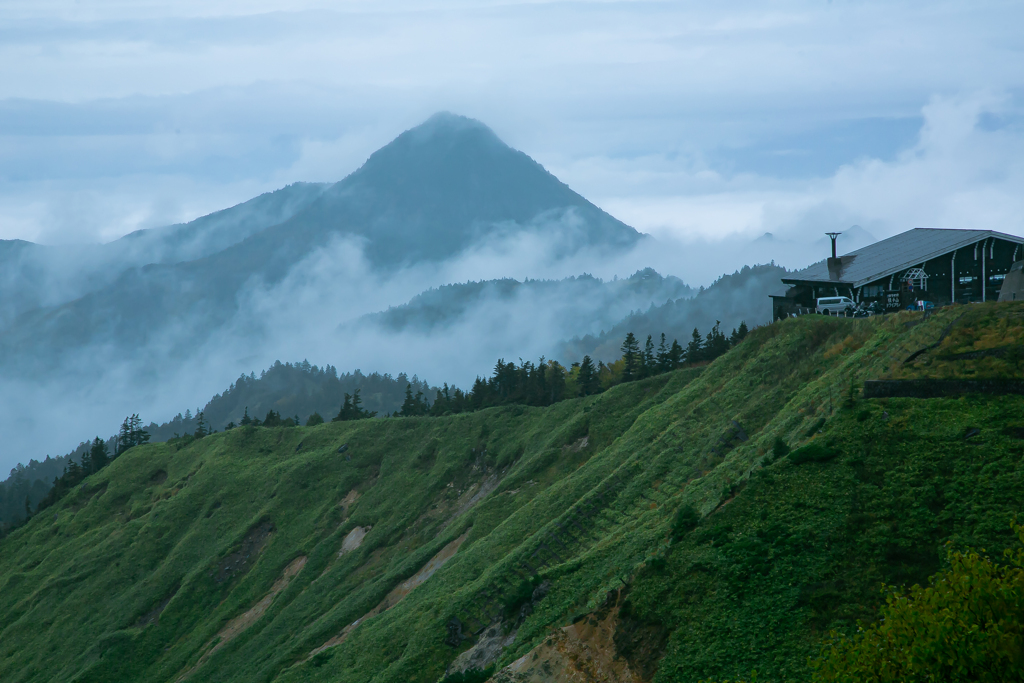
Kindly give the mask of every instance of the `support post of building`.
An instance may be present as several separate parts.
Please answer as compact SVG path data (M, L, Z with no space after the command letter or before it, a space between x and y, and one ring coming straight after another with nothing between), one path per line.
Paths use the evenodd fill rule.
M982 289L982 302L984 303L986 300L986 286L987 282L986 273L986 259L985 246L986 245L982 244L982 258L981 267Z
M955 303L955 295L956 275L955 266L956 250L954 250L952 255L951 264L951 303Z

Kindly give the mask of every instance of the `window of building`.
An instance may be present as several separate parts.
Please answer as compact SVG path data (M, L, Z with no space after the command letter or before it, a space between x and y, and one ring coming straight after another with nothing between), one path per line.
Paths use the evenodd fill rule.
M963 285L971 283L976 280L976 276L961 276L957 279L959 280L959 284Z
M1001 281L1005 279L1005 274L994 274L989 277L990 282L991 281L997 281L997 282Z

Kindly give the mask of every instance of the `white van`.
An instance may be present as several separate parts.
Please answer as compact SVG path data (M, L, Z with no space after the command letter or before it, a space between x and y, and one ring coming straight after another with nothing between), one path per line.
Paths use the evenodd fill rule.
M816 299L816 310L818 314L835 315L842 315L853 311L855 307L854 301L847 297L824 297Z

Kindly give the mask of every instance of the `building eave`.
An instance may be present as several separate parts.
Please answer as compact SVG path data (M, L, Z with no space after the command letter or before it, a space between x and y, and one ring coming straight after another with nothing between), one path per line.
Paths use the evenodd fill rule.
M969 235L964 235L963 239L926 253L916 255L914 259L905 261L858 280L852 280L817 278L782 278L782 282L789 285L801 285L817 287L828 286L840 286L857 288L874 281L895 275L915 266L957 250L974 245L989 239L994 238L1018 244L1024 245L1024 238L989 230L972 230ZM876 245L871 245L844 256L857 255L870 249ZM809 266L807 270L815 266Z

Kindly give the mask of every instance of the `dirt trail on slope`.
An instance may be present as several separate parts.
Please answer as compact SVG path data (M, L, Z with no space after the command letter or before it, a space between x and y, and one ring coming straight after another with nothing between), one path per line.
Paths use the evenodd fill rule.
M466 530L461 536L450 542L434 556L414 575L391 590L379 604L369 612L344 628L340 633L309 653L309 658L322 651L340 644L361 624L367 620L389 609L398 603L415 588L426 581L448 561L455 555L468 536L470 530Z
M186 679L206 662L213 654L256 622L268 609L276 595L283 591L304 566L307 560L307 556L300 556L293 560L284 570L279 578L275 581L267 595L245 612L229 621L206 647L210 648L210 643L217 642L214 646L204 653L197 663L180 677L178 681Z

